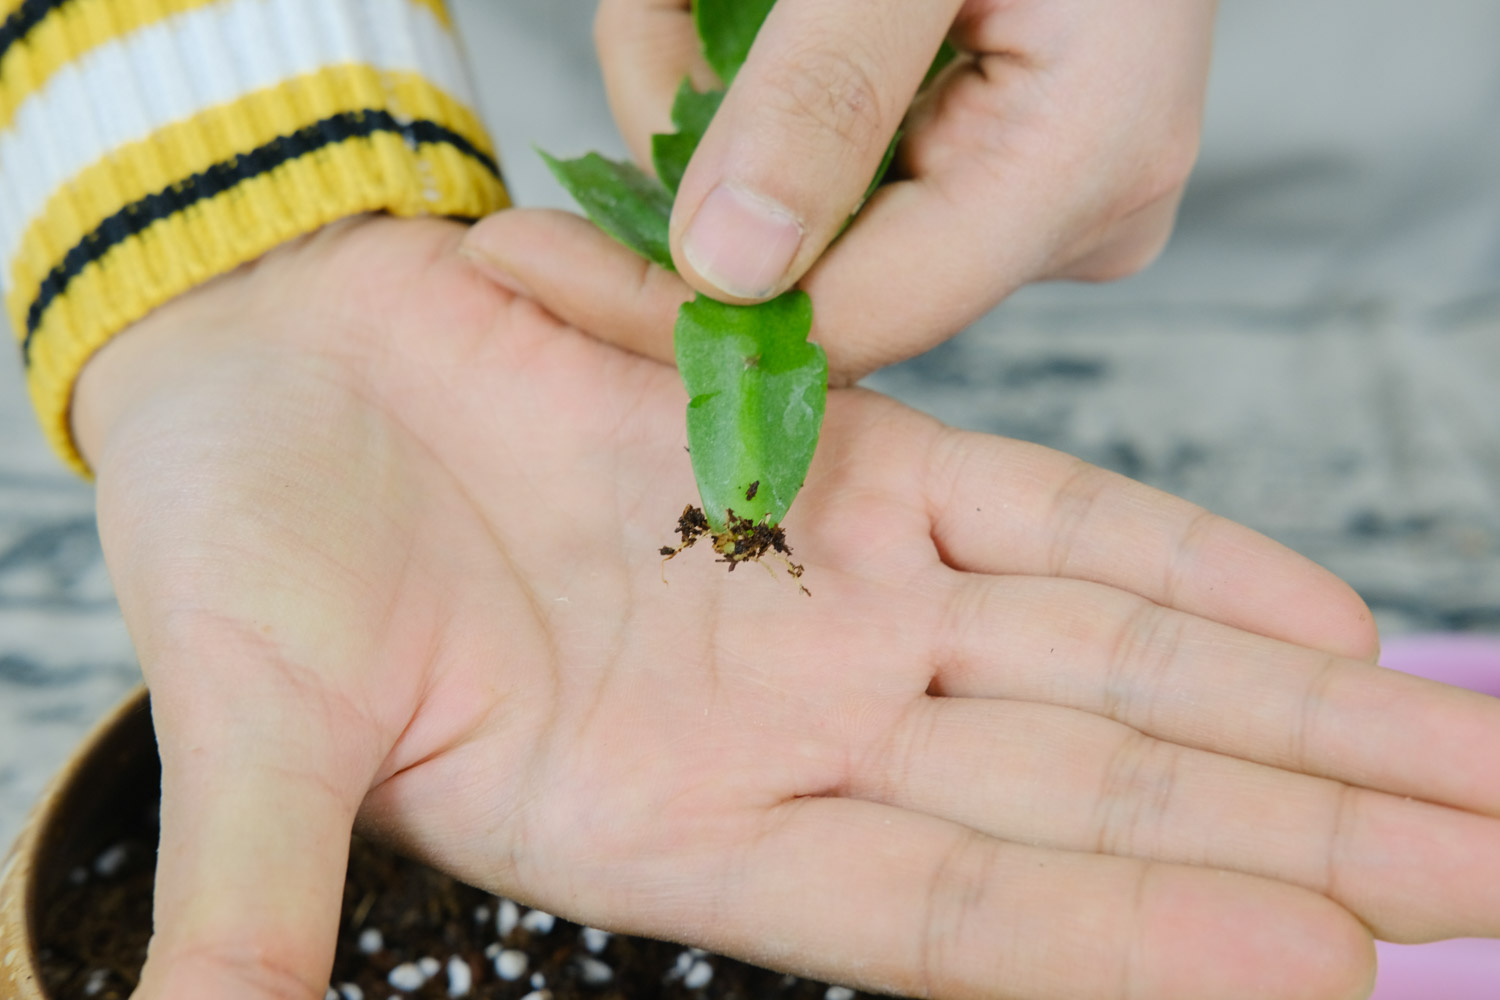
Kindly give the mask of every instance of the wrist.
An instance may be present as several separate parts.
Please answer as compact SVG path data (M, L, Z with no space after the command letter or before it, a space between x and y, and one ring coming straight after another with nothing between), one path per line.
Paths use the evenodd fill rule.
M76 380L69 417L71 436L88 467L99 473L107 453L123 438L122 428L171 425L165 418L155 424L136 419L161 407L173 407L173 419L218 410L226 400L262 396L295 370L316 363L319 379L354 380L388 309L387 295L403 286L391 277L406 275L456 250L466 228L449 220L363 215L337 221L279 246L259 258L181 294L125 328L90 357Z
M85 464L96 473L118 430L144 409L209 380L214 365L226 363L237 341L258 336L265 348L288 323L274 314L283 304L299 300L294 289L282 287L281 294L263 294L268 288L275 290L280 279L315 266L318 252L314 244L336 241L340 233L359 224L358 218L336 222L313 234L288 241L260 257L178 295L122 329L88 358L76 379L69 415L71 436Z

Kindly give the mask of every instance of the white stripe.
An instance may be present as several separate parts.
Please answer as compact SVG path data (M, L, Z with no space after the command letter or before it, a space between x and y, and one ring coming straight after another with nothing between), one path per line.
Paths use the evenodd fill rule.
M162 127L291 78L339 63L360 62L384 71L417 72L471 109L474 105L457 41L430 8L405 0L227 0L165 19L100 46L62 68L19 106L10 128L0 133L0 262L0 287L5 287L25 227L59 187L118 147L144 139Z

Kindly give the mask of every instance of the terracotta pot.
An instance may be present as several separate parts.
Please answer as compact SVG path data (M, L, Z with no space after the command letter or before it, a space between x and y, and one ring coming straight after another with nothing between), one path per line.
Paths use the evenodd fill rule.
M141 687L98 724L56 776L29 817L0 870L0 995L11 1000L53 1000L42 986L39 963L37 914L78 865L86 865L119 836L120 816L132 814L159 794L160 767L146 692Z

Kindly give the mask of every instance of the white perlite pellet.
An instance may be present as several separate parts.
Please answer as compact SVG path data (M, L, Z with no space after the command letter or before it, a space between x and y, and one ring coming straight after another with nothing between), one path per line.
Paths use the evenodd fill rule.
M442 965L436 958L429 956L423 956L417 963L418 967L426 978L430 979L438 973L441 969Z
M349 982L340 984L338 988L342 1000L365 1000L364 994L361 988L355 983Z
M538 971L532 974L530 978L530 984L533 989L541 989L546 986L546 980L545 976L542 972Z
M464 997L470 994L473 982L473 971L467 961L455 955L449 958L447 965L448 993L449 997Z
M491 918L491 911L488 906L480 905L475 908L474 915L474 919L476 923L485 923Z
M691 967L683 978L683 985L688 989L700 989L707 986L713 978L713 968L709 963L701 959L696 959Z
M502 946L498 942L488 944L485 948L483 953L486 958L493 960L502 950Z
M528 964L528 956L523 952L513 949L504 949L494 958L494 965L496 973L500 978L506 981L514 981L520 979L527 969Z
M84 984L83 991L85 996L93 996L102 991L108 980L109 972L105 969L95 969L90 972Z
M118 874L128 857L128 848L123 844L116 844L106 849L97 856L93 863L94 872L100 876L108 878Z
M608 964L599 959L588 956L578 956L577 961L581 978L588 985L601 985L610 981L613 977L613 970Z
M513 932L520 920L519 907L513 901L506 899L501 899L498 905L496 913L496 928L499 935L503 940Z
M325 995L324 1000L342 1000L341 994L332 987L330 986Z
M391 986L404 991L413 991L421 987L428 978L415 963L408 962L395 966L388 975L388 981Z
M824 996L824 1000L852 1000L855 996L855 991L847 987L836 985L828 987Z
M610 932L591 927L585 927L580 930L580 935L585 948L595 954L603 953L611 936Z
M695 958L690 951L683 951L678 955L672 968L666 975L669 980L683 977L694 966Z
M555 926L556 918L550 913L537 909L531 909L520 919L520 927L534 934L549 934Z
M378 928L367 928L360 932L357 945L360 952L366 955L373 955L384 949L383 935Z
M550 990L540 989L528 993L521 1000L552 1000L552 994Z

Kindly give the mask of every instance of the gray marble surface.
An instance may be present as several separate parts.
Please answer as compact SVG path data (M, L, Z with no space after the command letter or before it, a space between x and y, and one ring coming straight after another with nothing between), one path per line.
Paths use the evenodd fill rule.
M1147 274L1112 286L1047 285L1025 290L947 346L870 379L870 384L958 425L1043 442L1165 488L1269 533L1347 577L1372 605L1385 632L1500 629L1500 95L1500 6L1489 0L1438 0L1418 6L1390 0L1225 0L1201 164L1171 248ZM13 352L0 352L0 846L7 844L49 775L93 720L139 679L127 636L115 608L91 516L92 492L52 460L32 422ZM514 193L523 204L566 204L528 149L532 142L564 153L618 148L592 59L585 0L469 0L455 4Z

